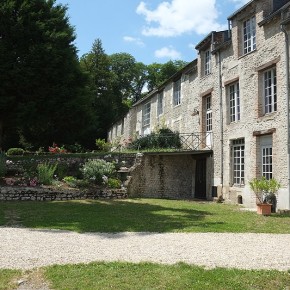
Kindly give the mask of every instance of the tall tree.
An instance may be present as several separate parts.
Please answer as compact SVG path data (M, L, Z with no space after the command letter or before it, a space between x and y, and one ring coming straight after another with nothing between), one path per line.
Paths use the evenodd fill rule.
M147 86L149 91L150 91L162 84L165 81L169 78L176 73L187 64L187 62L180 60L173 61L171 60L163 64L155 63L154 63L147 66L148 73L147 80Z
M116 113L114 110L114 99L112 87L112 82L113 76L110 70L110 61L103 48L102 43L100 39L96 39L93 44L91 51L83 56L80 61L81 66L84 71L88 74L90 81L89 87L93 102L94 113L96 118L95 128L93 129L96 137L105 138L108 130L114 120L114 116Z
M66 143L71 143L78 140L81 131L85 129L87 123L91 122L90 101L84 89L86 81L84 74L80 70L76 49L73 43L75 39L74 29L70 24L66 14L67 8L61 5L56 5L54 0L1 0L0 5L0 136L0 147L3 146L3 138L9 136L10 130L16 128L23 139L38 146L45 146L54 141Z

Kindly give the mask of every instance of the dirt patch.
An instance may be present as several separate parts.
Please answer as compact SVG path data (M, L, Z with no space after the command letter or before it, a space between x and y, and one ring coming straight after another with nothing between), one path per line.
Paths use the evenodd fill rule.
M49 285L44 276L44 270L42 269L35 269L30 271L26 271L24 274L16 283L19 287L15 290L48 290L52 289Z

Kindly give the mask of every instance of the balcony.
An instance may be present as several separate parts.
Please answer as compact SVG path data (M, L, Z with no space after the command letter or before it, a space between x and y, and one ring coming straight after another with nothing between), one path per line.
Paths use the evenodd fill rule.
M175 132L173 133L154 133L144 136L140 136L135 140L131 143L126 146L127 147L117 148L121 151L127 150L131 150L141 152L176 152L199 151L209 151L213 150L213 132L184 133L179 133Z

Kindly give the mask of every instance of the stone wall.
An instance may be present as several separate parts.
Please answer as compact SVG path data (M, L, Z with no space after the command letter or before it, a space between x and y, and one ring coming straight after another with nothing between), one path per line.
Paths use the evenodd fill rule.
M127 198L127 193L126 189L88 189L84 190L72 189L67 190L63 189L47 188L23 187L0 187L0 201L51 201L74 200L97 199L105 198L106 199L112 199Z
M145 154L142 159L141 163L130 171L131 178L128 184L128 195L131 197L165 198L178 199L191 199L194 197L193 190L193 184L194 164L194 160L191 155L157 155L159 154L149 155Z

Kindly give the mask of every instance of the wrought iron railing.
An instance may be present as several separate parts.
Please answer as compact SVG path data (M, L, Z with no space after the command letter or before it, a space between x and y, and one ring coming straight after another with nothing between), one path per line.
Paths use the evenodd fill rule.
M139 136L132 144L128 146L128 149L134 149L140 151L185 151L208 150L213 150L213 132L200 132L198 133L178 133L156 134L152 134L143 136Z

